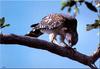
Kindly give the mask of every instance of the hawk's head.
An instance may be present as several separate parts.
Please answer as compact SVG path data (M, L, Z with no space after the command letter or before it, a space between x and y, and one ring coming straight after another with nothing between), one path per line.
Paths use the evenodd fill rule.
M76 44L78 41L78 35L77 31L73 31L75 32L70 32L66 33L66 40L68 41L68 45L72 47L75 45L76 45Z

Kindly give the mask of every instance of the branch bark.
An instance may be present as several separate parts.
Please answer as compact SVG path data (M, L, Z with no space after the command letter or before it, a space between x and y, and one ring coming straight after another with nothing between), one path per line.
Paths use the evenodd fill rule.
M94 63L100 58L100 47L98 47L96 51L95 50L95 54L94 52L93 54L89 56L81 53L68 46L64 47L59 46L55 44L42 40L32 37L26 36L17 35L13 34L0 34L0 44L17 44L27 46L33 48L41 49L46 50L53 53L61 56L66 57L73 60L81 63L88 66L92 69L97 69L97 68Z

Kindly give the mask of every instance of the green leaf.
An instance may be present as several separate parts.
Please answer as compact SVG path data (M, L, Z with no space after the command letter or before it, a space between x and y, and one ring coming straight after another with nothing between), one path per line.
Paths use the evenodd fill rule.
M3 16L0 20L0 29L7 27L11 26L9 25L11 24L5 24L5 18Z
M6 24L3 26L8 27L10 26L10 24Z
M61 3L62 5L66 5L67 2L66 1L62 1Z
M79 8L77 7L74 8L74 12L75 14L79 13Z
M79 0L80 3L81 1L81 3L85 1L86 0Z
M10 25L11 24L6 24L0 27L1 28L9 27Z
M4 25L5 21L5 18L3 16L2 18L2 22Z
M93 29L95 29L100 28L100 20L95 20L95 23L91 24L87 24L86 30L89 31Z
M67 6L67 2L66 1L62 1L61 5L62 4L61 10L62 10Z
M95 20L95 23L100 24L100 20Z
M87 8L95 12L97 12L97 8L96 7L92 5L93 4L86 1L85 2L85 6L86 4Z
M71 12L71 7L69 7L68 10L68 12Z
M73 1L78 2L80 0L75 0Z
M90 25L92 24L87 24L86 27L86 31L89 31L94 28Z
M1 20L0 18L0 27L4 25L5 21L5 18L3 16Z
M82 5L82 3L86 2L84 1L86 0L79 0L80 5Z
M62 10L66 7L71 7L75 5L77 3L74 1L68 0L70 1L65 2L67 1L63 1L62 4L61 10Z
M2 24L2 19L0 19L0 27Z
M71 7L75 5L76 3L77 2L73 1L70 0L69 3L69 7Z

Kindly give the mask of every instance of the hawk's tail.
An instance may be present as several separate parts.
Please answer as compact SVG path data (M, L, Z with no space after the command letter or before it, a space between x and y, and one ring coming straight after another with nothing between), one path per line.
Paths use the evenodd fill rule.
M43 34L40 30L35 30L34 32L32 29L29 33L25 34L25 36L36 37L38 37Z
M40 30L41 29L33 29L39 24L34 24L30 26L33 28L29 33L25 34L25 36L36 37L38 37L43 34Z

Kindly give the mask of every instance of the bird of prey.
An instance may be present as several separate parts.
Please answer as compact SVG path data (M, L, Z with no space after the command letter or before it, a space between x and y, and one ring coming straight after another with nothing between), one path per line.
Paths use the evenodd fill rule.
M78 38L77 27L77 21L73 16L62 14L54 13L56 14L50 14L46 16L43 18L42 19L39 23L31 25L32 29L32 31L27 34L26 35L26 36L37 37L43 34L44 33L50 34L49 35L50 42L54 43L58 45L63 44L60 46L64 46L68 45L72 47L78 42ZM57 42L57 35L61 36L60 37L60 43ZM67 41L68 42L65 42L65 38Z

